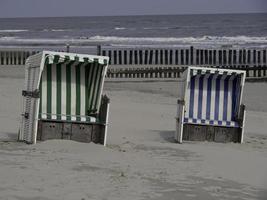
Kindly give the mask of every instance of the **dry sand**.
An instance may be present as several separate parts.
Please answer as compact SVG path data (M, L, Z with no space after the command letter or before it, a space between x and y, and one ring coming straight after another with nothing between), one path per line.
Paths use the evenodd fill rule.
M213 199L242 199L246 200L255 199L267 200L267 87L267 83L247 83L245 87L244 101L248 109L244 144L223 144L203 142L186 142L182 144L175 143L173 139L175 126L176 100L179 95L179 81L162 82L158 81L154 82L106 82L105 91L111 99L110 122L108 133L108 146L104 147L100 145L79 143L72 141L63 141L53 140L31 145L15 142L18 129L21 100L21 90L24 84L23 69L17 68L0 68L0 128L0 199L16 199L20 200L39 199L49 200L60 199L78 200L85 199L169 199L183 199L187 200L198 199L208 200Z

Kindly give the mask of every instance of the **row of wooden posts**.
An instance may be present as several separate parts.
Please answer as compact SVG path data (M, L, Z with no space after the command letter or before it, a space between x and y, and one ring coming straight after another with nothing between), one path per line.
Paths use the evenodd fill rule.
M98 50L100 54L105 56L109 56L110 60L110 65L224 65L228 66L235 65L267 65L267 49L199 49L192 47L189 48L179 48L175 49L171 48L161 49L119 49L115 48L99 49Z
M141 49L134 48L130 49L122 49L106 47L102 47L98 46L97 54L105 56L109 56L110 60L110 65L227 65L225 66L233 65L267 65L267 49L199 49L192 47L188 48L166 49L153 49L149 48ZM37 53L37 51L26 51L4 50L0 50L0 65L24 65L27 57L33 54Z
M198 49L193 47L185 48L167 48L163 49L147 48L126 48L104 47L98 46L96 54L110 57L110 65L108 69L107 76L109 78L179 78L188 65L208 67L239 69L246 70L247 74L247 77L267 77L267 49L235 49L231 48L223 49ZM0 52L0 65L24 65L27 58L28 57L38 52L39 51L7 50L2 49ZM68 51L71 47L67 47Z
M4 50L0 50L0 66L3 65L5 66L10 65L25 65L25 62L26 60L29 56L34 54L38 52L36 51L22 51Z

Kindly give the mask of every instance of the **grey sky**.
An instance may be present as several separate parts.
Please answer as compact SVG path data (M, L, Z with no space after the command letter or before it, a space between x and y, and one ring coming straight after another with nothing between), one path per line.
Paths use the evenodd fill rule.
M176 14L219 13L236 13L259 12L267 12L267 0L0 0L0 17L31 17L54 16L90 16L113 15L134 15L157 14Z

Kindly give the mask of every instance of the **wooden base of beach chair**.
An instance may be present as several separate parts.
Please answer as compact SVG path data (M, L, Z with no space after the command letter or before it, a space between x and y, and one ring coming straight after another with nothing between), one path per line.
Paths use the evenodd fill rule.
M98 118L101 123L94 122L90 123L70 121L54 120L38 120L37 140L42 141L53 139L60 139L71 140L88 143L92 142L100 144L106 145L107 131L108 120L109 110L109 105L110 101L107 96L103 96L101 100L100 112Z
M75 141L88 143L91 142L102 144L104 144L105 134L105 125L103 124L85 124L81 123L63 122L46 121L42 120L43 121L39 121L38 126L37 139L41 141L43 141L51 139L58 139L73 140Z
M211 141L224 143L227 142L241 142L241 138L242 132L241 128L231 127L210 126L205 125L185 124L184 123L183 136L183 140L196 141Z

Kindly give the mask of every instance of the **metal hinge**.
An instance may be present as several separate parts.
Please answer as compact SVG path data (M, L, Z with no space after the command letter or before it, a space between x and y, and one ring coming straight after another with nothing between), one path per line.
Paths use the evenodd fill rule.
M22 96L35 98L39 98L40 96L40 90L37 89L33 91L29 91L23 90L22 92Z
M25 117L23 118L29 119L29 113L26 113L26 112L21 115Z
M185 101L182 99L178 99L177 102L177 104L184 105L185 105Z

